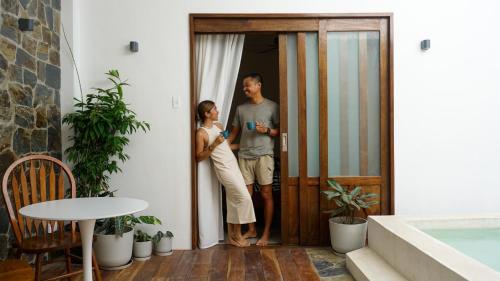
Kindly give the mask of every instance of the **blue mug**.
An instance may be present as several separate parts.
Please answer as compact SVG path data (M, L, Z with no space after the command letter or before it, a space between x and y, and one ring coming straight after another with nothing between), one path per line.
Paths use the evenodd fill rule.
M220 134L226 139L227 139L230 133L228 130L224 130L226 131L221 131Z
M252 130L256 129L256 122L254 121L249 121L246 123L248 130Z

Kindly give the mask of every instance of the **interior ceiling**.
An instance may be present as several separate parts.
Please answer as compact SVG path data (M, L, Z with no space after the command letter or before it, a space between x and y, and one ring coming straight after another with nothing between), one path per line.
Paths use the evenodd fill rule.
M253 33L249 34L246 34L245 39L244 47L245 51L258 53L262 53L276 51L278 50L278 39L277 34L271 33Z

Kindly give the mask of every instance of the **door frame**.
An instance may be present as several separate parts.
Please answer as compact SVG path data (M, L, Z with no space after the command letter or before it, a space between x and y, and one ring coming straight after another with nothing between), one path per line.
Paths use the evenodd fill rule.
M195 115L197 110L195 67L195 33L234 33L257 32L295 32L320 31L320 19L387 19L388 25L388 48L387 52L388 62L388 115L389 159L388 163L389 179L389 214L394 214L394 113L393 95L394 91L393 70L393 13L357 13L305 14L214 14L194 13L189 15L190 61L190 108L191 130L191 219L192 249L196 249L198 245L198 237L199 233L198 226L197 166L195 156L195 133L197 128ZM286 213L288 206L288 194L282 185L288 185L288 174L286 178L281 175L282 182L281 195L281 223L282 243L285 245L290 243L288 235L288 223ZM286 91L286 81L279 80L280 92ZM287 113L280 101L280 117ZM280 123L280 130L287 132L287 124ZM286 65L280 65L278 69L286 71ZM280 56L284 53L280 50ZM281 35L279 40L283 40Z

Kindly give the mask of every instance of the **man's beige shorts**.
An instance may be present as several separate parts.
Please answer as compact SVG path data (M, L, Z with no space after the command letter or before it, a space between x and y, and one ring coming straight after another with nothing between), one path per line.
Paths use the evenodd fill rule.
M268 185L272 184L273 180L274 164L274 160L273 156L269 155L265 155L255 159L247 159L239 158L239 166L244 179L246 186L254 183L256 178L259 185Z

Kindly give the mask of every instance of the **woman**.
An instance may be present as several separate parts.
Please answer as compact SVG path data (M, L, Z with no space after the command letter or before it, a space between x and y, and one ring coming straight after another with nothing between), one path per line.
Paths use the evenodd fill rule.
M248 224L256 221L251 197L247 189L242 175L239 169L238 163L228 143L221 134L223 130L222 126L218 121L218 112L214 102L208 100L201 102L198 106L198 115L202 126L196 131L196 161L199 162L211 157L217 177L221 183L225 188L226 194L228 233L228 240L230 244L240 247L244 247L249 246L249 242L241 235L241 224Z

